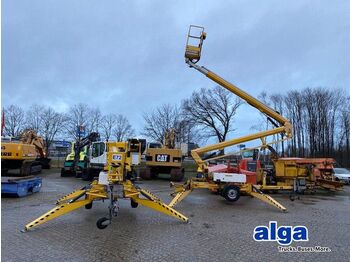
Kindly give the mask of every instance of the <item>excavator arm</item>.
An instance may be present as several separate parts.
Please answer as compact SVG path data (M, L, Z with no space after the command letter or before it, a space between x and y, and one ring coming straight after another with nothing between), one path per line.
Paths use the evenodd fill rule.
M219 150L241 143L257 139L265 140L266 137L277 134L281 134L286 135L287 139L292 138L292 124L285 118L277 112L265 104L234 85L208 69L202 66L195 64L200 60L203 42L206 38L206 34L203 27L195 26L190 26L187 38L185 56L185 60L188 65L200 72L213 81L230 91L267 116L270 120L275 121L275 128L238 138L207 146L196 149L191 151L192 156L198 165L198 172L204 172L207 168L206 162L200 157L201 154L215 150ZM191 33L196 30L196 34Z
M81 139L82 140L77 140L74 145L74 154L73 167L75 168L80 156L80 152L82 149L84 147L91 144L93 142L97 141L99 138L99 133L95 132L92 132L87 136Z
M34 130L28 129L27 129L23 131L20 136L20 141L25 144L29 144L35 146L36 149L40 155L41 158L45 158L46 156L46 150L44 141L42 137L37 135L37 134Z

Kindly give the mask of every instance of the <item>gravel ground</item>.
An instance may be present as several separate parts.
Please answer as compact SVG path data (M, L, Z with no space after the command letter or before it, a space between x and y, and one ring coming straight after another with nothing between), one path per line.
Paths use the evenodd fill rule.
M350 240L350 187L345 187L345 191L334 194L326 193L315 195L303 195L300 200L291 202L286 194L274 194L275 198L288 208L288 212L284 213L256 199L244 196L234 203L228 203L224 199L205 190L196 190L177 206L177 210L190 218L190 223L186 224L143 207L131 209L129 201L120 200L120 213L106 229L100 230L95 226L96 221L107 214L107 203L97 202L91 210L80 209L38 227L34 230L24 233L20 232L24 225L53 207L56 199L86 184L87 183L75 178L61 178L57 169L43 172L43 186L41 192L24 198L2 198L1 213L2 222L1 239L1 261L171 261L278 261L282 260L297 261L349 261L350 253L348 247ZM259 225L267 225L270 220L277 221L279 225L305 225L309 229L309 242L294 242L291 246L313 247L318 246L329 247L332 252L322 253L279 253L277 242L255 242L252 237L254 228ZM168 180L142 181L139 186L151 190L166 202L170 202Z

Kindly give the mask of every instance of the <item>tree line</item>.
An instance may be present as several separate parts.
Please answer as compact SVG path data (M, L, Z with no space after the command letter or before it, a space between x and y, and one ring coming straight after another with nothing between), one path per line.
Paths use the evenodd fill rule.
M265 92L261 93L257 98L288 119L293 124L293 139L280 143L275 146L281 156L308 157L333 157L342 165L350 166L350 96L344 90L324 88L306 88L302 90L293 90L283 94L269 94ZM217 142L225 141L228 134L235 130L233 120L238 109L244 102L225 89L219 86L207 89L203 88L193 92L191 97L182 101L180 105L174 105L166 104L156 108L153 112L144 115L145 125L143 134L162 143L166 130L170 128L177 130L178 142L199 142L214 137ZM262 118L252 128L261 131L273 128L265 115L261 114ZM282 137L274 137L275 141Z
M285 117L293 124L293 139L276 145L277 151L283 156L308 157L334 157L341 164L350 166L350 96L344 90L323 88L306 88L302 90L293 90L283 94L269 94L265 92L261 93L258 98ZM244 102L222 87L217 86L212 88L204 88L193 92L189 98L182 100L180 104L163 104L143 114L144 124L141 134L148 139L162 143L167 130L175 129L177 136L177 142L205 143L208 139L213 138L218 142L226 141L228 135L236 129L233 122L238 109ZM125 116L114 114L102 114L100 110L81 103L69 108L68 112L62 113L55 111L52 107L33 105L26 111L14 104L4 108L5 116L5 122L4 135L17 137L23 129L28 128L36 130L45 140L47 147L58 137L62 137L74 140L77 139L77 126L85 126L86 134L95 131L99 132L102 139L121 141L135 135L135 131ZM263 116L252 129L264 130L273 128L264 114Z
M26 110L19 106L15 105L10 105L3 108L4 116L4 121L3 136L19 137L22 131L26 129L31 129L36 131L39 135L43 137L48 153L48 149L54 140L60 139L74 140L78 139L77 127L82 126L85 128L85 134L87 135L92 132L99 132L102 139L107 140L112 140L122 141L129 137L133 136L135 132L131 125L126 117L120 114L109 114L103 115L99 109L90 107L86 104L80 103L70 107L68 112L58 112L50 106L45 106L34 104Z
M331 157L336 158L339 163L343 165L350 165L350 97L345 90L324 88L306 88L302 90L296 90L290 91L285 94L271 94L263 93L259 96L274 109L290 120L293 125L293 138L284 144L282 143L280 150L283 154L290 156L307 157Z

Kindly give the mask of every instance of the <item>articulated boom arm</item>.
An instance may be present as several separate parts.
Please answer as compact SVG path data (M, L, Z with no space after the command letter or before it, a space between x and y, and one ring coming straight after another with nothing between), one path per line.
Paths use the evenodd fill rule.
M87 136L83 138L75 144L75 147L80 150L82 148L87 145L88 145L93 142L97 141L99 138L99 133L95 132L93 132L91 133Z
M21 134L20 140L22 143L27 144L34 145L37 151L39 152L40 156L41 157L45 157L45 146L44 141L42 137L37 135L37 134L34 130L26 129Z
M235 139L200 148L191 151L192 156L199 166L199 171L202 172L206 169L206 165L205 161L201 159L200 154L201 154L215 150L220 150L233 145L257 139L261 139L263 140L268 136L276 134L285 134L288 138L292 138L292 127L291 123L277 112L231 83L225 80L213 72L202 66L198 66L196 63L200 60L202 45L206 37L206 34L203 27L194 26L190 26L187 40L185 56L185 61L190 67L194 68L221 86L225 88L247 102L247 103L256 108L264 114L277 122L276 128ZM196 30L200 29L199 35L191 35L192 28ZM194 46L190 44L190 39L197 41L198 44Z
M99 138L99 133L95 132L92 132L87 136L81 139L82 140L77 140L74 146L74 154L75 152L73 163L73 167L75 167L77 162L79 161L79 155L82 148L86 146L91 144L93 142L97 141Z
M164 144L163 142L164 147L169 149L173 149L175 148L176 134L175 129L167 129L165 133L164 140Z

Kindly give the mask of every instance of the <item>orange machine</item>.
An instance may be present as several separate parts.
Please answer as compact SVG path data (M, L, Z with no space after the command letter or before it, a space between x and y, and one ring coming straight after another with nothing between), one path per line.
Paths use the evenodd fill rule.
M1 156L2 174L6 174L9 169L20 169L20 175L25 176L30 175L41 172L41 168L49 168L50 159L46 157L45 150L45 146L42 137L38 136L34 130L27 129L22 132L19 140L17 140L2 138L1 149Z

